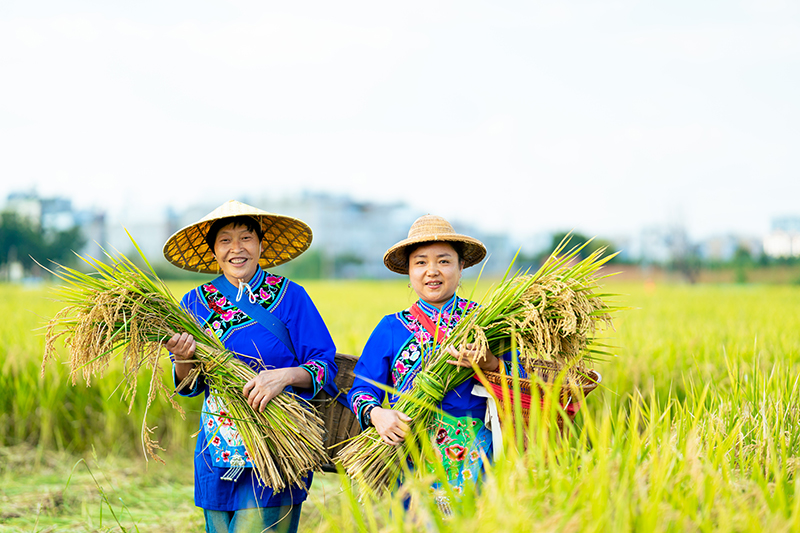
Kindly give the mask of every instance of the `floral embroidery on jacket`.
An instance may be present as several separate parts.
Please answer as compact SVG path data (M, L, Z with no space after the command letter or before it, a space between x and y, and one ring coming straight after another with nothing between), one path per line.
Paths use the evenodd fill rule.
M201 298L212 312L206 322L206 330L211 334L224 341L231 332L237 328L248 325L255 321L236 306L236 302L231 302L217 290L211 282L200 286L197 290ZM264 273L259 285L254 291L256 298L256 303L269 310L276 305L285 289L287 282L286 278Z
M414 377L421 367L421 358L434 348L431 335L420 323L408 308L395 314L397 317L409 331L412 335L396 355L391 368L392 386L399 391L405 391L410 387ZM448 336L465 315L478 305L462 298L456 297L452 306L440 312L431 309L427 306L419 306L432 312L428 313L434 324L438 323ZM393 401L398 395L393 395Z

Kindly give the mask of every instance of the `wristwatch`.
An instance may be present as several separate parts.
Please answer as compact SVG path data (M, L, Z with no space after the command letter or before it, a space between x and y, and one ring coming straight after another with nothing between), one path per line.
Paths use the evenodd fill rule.
M363 416L365 427L369 427L372 423L371 418L371 414L372 410L376 407L375 405L371 405L366 408L364 412Z

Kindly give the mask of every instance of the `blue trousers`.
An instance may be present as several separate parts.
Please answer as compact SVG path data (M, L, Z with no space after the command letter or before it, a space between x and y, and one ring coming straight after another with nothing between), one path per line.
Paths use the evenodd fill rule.
M298 529L302 503L295 505L289 505L281 507L253 508L234 511L219 511L203 509L206 523L206 533L259 533L263 532L296 533Z

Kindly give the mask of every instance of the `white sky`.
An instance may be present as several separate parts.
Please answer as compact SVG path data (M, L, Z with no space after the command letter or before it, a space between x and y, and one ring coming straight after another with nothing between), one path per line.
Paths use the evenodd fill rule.
M42 195L67 194L81 207L100 205L119 211L127 203L144 214L171 204L180 209L200 200L223 201L249 193L285 196L306 189L350 194L359 199L408 202L420 210L473 222L487 229L525 234L569 228L602 236L629 235L648 225L684 222L695 238L732 231L756 236L767 232L772 216L800 214L800 2L765 0L580 1L542 2L406 0L402 2L146 0L129 1L1 0L0 5L0 195L35 187Z

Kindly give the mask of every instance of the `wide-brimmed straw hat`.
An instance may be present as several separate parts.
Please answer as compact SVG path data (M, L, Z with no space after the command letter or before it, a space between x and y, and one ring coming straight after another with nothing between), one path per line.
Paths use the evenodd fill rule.
M231 200L217 208L197 222L183 228L172 235L167 241L163 249L164 256L168 261L182 269L201 273L216 274L219 269L212 250L206 242L206 235L214 222L221 219L242 216L248 216L259 222L263 231L262 248L259 264L264 268L283 264L300 255L310 246L312 239L312 230L307 224L296 218L267 212L237 201Z
M486 248L480 241L474 238L456 233L451 224L444 218L433 215L426 215L417 219L412 225L408 233L408 237L388 249L384 256L384 263L388 269L401 274L408 274L408 260L406 249L412 245L429 242L458 242L463 244L463 253L464 269L480 262L486 256Z

